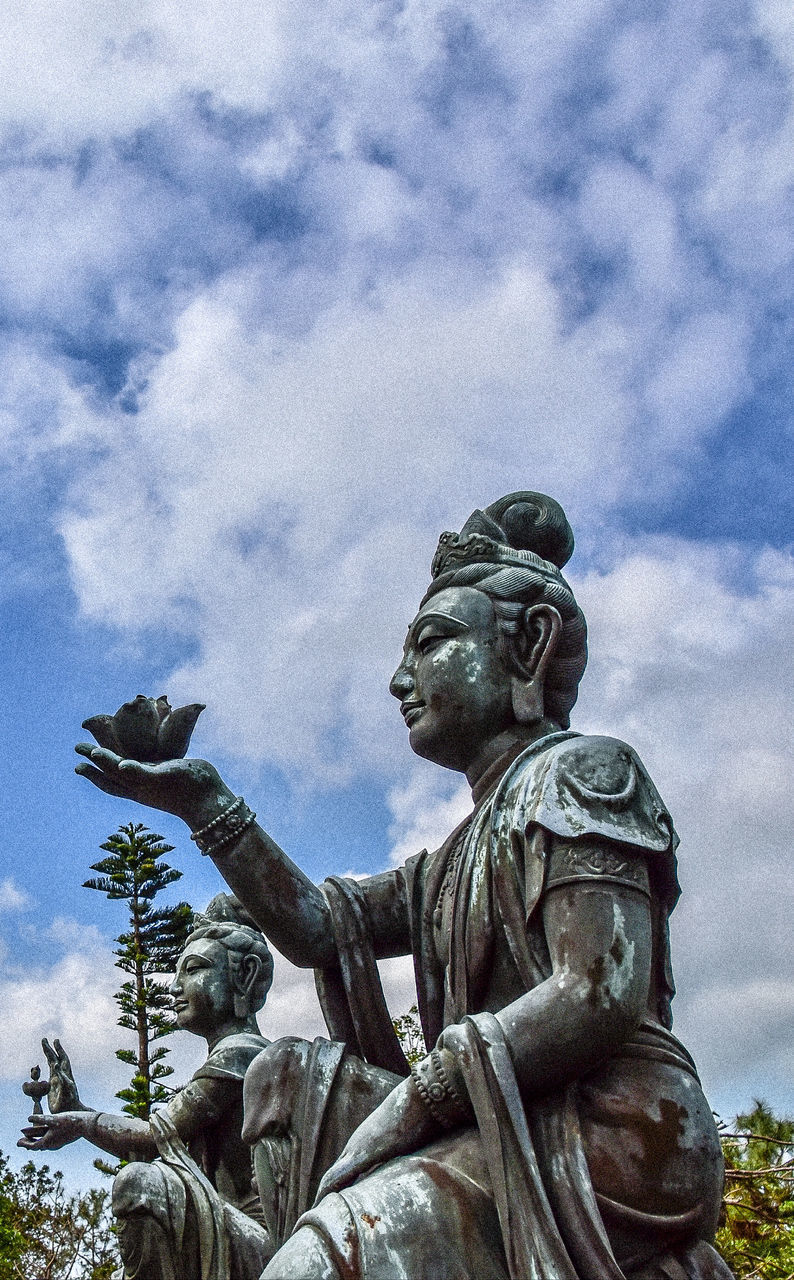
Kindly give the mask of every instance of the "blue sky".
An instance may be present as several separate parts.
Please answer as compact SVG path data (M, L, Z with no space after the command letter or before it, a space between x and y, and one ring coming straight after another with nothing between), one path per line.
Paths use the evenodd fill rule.
M578 538L570 575L590 622L591 656L574 726L624 737L639 748L679 824L684 895L674 922L677 1028L696 1055L713 1105L728 1116L760 1094L790 1114L794 1010L790 916L791 638L794 631L791 338L794 273L794 19L785 0L682 0L483 3L211 0L193 5L64 2L56 8L28 5L10 18L0 55L0 428L2 650L8 723L0 870L0 999L3 1150L26 1112L18 1089L43 1033L63 1035L90 1102L107 1107L119 1085L110 940L122 925L113 907L80 886L109 831L142 814L94 793L71 772L81 720L141 692L209 704L193 739L311 875L378 870L444 833L466 803L457 778L412 759L387 683L442 528L458 528L472 509L521 486L544 489L564 502ZM265 1026L272 1034L319 1030L316 1002L304 976L280 964ZM201 906L221 885L178 823L155 817L185 875L176 890ZM393 963L387 978L396 1013L411 1003L405 967ZM83 1179L91 1161L72 1147L59 1163ZM184 1074L199 1053L184 1036L173 1057Z

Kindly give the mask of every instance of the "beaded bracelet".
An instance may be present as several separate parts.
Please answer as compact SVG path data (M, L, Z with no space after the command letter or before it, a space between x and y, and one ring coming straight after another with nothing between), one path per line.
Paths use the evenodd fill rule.
M446 1091L442 1083L434 1079L427 1083L420 1073L420 1068L430 1066L429 1056L420 1063L411 1066L411 1075L424 1104L439 1124L445 1128L451 1128L452 1124L438 1104L443 1103L446 1097Z
M411 1074L421 1098L428 1109L441 1126L448 1129L453 1128L470 1117L470 1109L450 1080L442 1062L439 1050L435 1049L427 1057L411 1067Z
M461 1095L451 1080L444 1066L439 1048L434 1048L431 1052L430 1057L438 1077L445 1089L448 1096L456 1106L461 1117L469 1114L470 1107Z
M237 839L255 820L256 814L247 807L242 795L231 802L215 819L199 830L191 834L191 838L197 845L202 855L215 856L227 846Z

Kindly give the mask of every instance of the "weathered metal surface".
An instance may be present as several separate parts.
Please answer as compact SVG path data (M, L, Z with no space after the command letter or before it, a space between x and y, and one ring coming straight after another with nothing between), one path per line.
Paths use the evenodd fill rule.
M710 1246L721 1193L721 1155L714 1123L689 1056L670 1030L673 987L666 922L678 896L673 821L636 753L623 742L569 733L569 719L587 656L585 621L562 572L574 541L562 508L546 495L521 492L474 512L459 533L442 535L432 568L433 580L412 623L392 683L415 753L465 775L472 787L473 815L438 849L371 879L316 888L260 827L252 826L217 856L218 868L270 939L295 963L315 968L329 1032L342 1049L292 1040L268 1048L253 1067L246 1088L246 1137L255 1144L260 1193L279 1246L264 1274L267 1280L381 1280L433 1275L434 1280L640 1280L675 1274L690 1280L720 1280L729 1274ZM180 815L195 829L215 820L234 795L207 761L176 760L152 767L82 744L79 771L103 789ZM430 1054L405 1079L385 1068L400 1068L377 973L377 958L411 952L414 957L419 1007Z

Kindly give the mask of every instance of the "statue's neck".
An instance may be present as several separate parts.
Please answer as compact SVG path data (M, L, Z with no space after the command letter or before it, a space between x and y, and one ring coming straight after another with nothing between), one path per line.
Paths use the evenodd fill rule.
M254 1015L252 1014L245 1017L231 1019L220 1027L213 1029L212 1033L204 1037L207 1042L208 1052L212 1051L221 1040L231 1035L247 1033L259 1035L259 1028Z
M482 753L466 772L475 806L487 795L516 757L534 742L550 734L560 731L560 726L551 720L545 719L531 725L514 724L490 741Z

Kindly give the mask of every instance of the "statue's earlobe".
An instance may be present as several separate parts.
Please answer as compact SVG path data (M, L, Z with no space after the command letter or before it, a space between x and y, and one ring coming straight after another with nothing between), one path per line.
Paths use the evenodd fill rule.
M260 957L254 954L249 953L242 958L237 968L236 977L236 989L234 995L234 1008L235 1016L241 1018L250 1014L253 1010L252 992L260 976L262 965Z
M562 620L558 611L551 605L539 604L527 608L524 615L520 648L516 645L518 652L514 654L514 661L521 671L521 675L513 674L511 681L511 691L513 710L517 722L523 724L537 723L545 717L544 687L549 665L554 655L562 628Z

